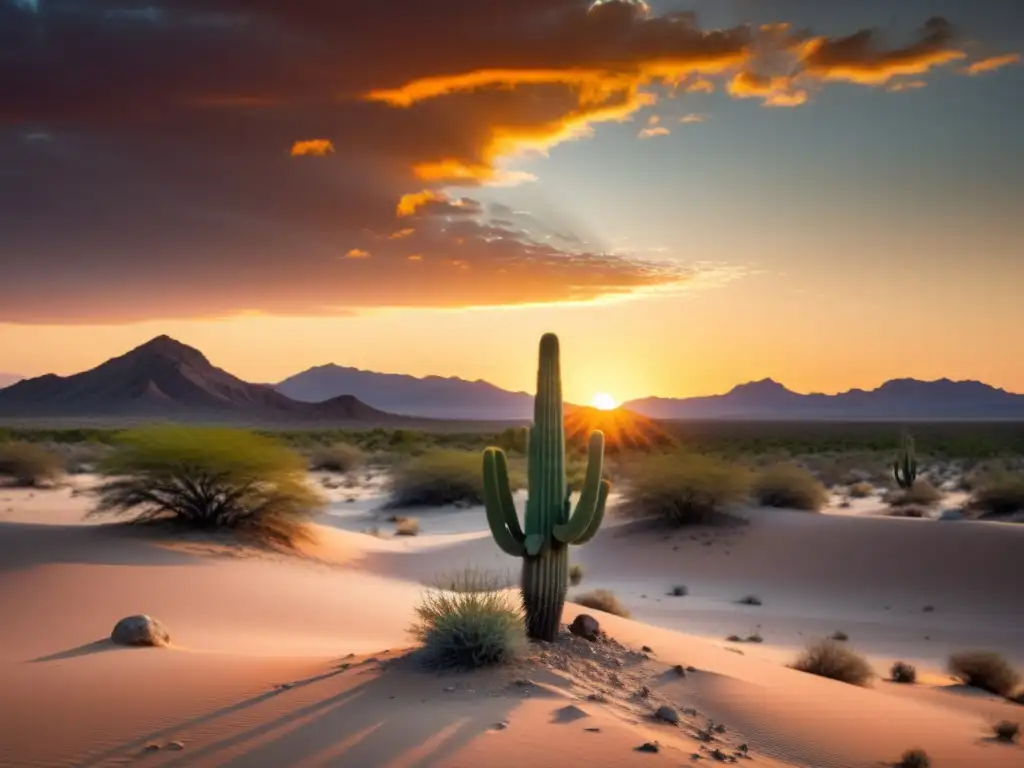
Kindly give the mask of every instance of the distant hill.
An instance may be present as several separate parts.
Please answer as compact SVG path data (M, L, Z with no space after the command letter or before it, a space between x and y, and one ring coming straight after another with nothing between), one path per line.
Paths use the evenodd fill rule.
M0 372L0 389L10 386L23 378L22 375Z
M482 380L470 381L455 377L429 376L422 378L401 374L381 373L329 364L308 369L290 377L276 385L277 391L292 399L307 402L321 402L342 394L352 395L376 408L403 415L432 418L476 420L514 420L533 419L533 394L508 391Z
M375 409L348 394L319 403L304 403L290 399L270 386L248 383L212 365L200 351L166 336L159 336L121 356L112 359L88 371L65 377L50 374L20 381L0 391L0 416L10 418L110 417L127 418L162 418L183 421L254 422L315 422L327 424L352 423L383 425L400 421L401 417Z
M925 420L972 419L979 420L1024 419L1024 395L1016 394L975 381L952 381L946 378L934 381L907 379L890 380L874 390L853 389L835 395L794 393L771 378L739 385L723 395L678 399L652 397L630 401L623 406L654 419L752 419L793 420L839 419L852 420Z

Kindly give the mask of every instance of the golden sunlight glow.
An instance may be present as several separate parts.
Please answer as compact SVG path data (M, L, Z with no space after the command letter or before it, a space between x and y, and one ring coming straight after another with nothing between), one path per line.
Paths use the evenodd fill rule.
M613 396L607 393L597 393L592 400L592 406L600 410L613 410L618 407L619 404Z

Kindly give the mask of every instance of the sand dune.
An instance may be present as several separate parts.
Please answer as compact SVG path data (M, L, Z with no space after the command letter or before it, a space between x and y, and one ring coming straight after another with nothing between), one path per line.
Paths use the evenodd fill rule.
M88 500L65 489L44 492L0 491L0 680L0 766L107 766L142 761L147 765L330 766L679 765L717 745L727 755L746 743L757 765L844 768L883 765L911 746L924 746L937 766L1014 766L1024 762L1024 748L989 742L991 721L1022 718L1019 706L952 686L940 669L947 652L968 647L995 648L1024 665L1023 528L1001 524L836 516L751 509L748 524L725 532L640 530L635 524L612 525L574 555L587 571L581 588L612 588L633 612L633 620L598 614L603 626L623 647L591 647L584 641L558 646L515 668L470 675L438 675L413 668L405 653L415 600L434 575L472 565L507 571L517 566L489 540L480 510L460 511L458 525L421 513L426 536L383 539L357 532L372 516L366 507L326 517L302 556L246 550L208 537L159 538L151 531L82 523ZM783 665L805 638L843 629L882 673L896 656L920 663L925 684L902 687L879 680L866 690L796 672ZM117 619L136 612L158 616L172 632L171 648L124 650L105 640ZM681 728L655 722L648 714L661 702L684 711ZM765 644L729 644L721 638L759 625ZM710 719L727 727L707 745L696 736ZM762 597L762 606L740 606L734 601L751 592ZM660 742L661 752L644 755L634 749L649 740ZM675 583L689 586L686 598L665 595ZM696 668L683 678L672 671L675 664ZM581 611L569 604L566 619Z

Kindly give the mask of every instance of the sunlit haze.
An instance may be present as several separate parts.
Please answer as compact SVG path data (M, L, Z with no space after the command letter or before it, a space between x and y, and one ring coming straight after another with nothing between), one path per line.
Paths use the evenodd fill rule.
M562 338L565 395L571 401L599 406L648 395L703 396L769 376L800 392L870 388L897 377L975 379L1024 393L1024 364L1006 350L1024 347L1024 131L1023 4L969 0L701 0L677 1L501 0L395 4L204 0L127 12L98 0L68 4L0 2L3 100L0 117L0 371L27 376L81 372L162 333L201 349L214 364L250 381L272 382L328 362L376 371L482 379L512 390L532 391L537 337L551 330Z
M600 410L614 410L619 404L613 396L607 393L598 393L593 398L591 402L594 407Z

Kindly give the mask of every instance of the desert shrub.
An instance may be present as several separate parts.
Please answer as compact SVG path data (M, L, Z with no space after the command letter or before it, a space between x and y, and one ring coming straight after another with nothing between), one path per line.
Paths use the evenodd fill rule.
M0 442L0 479L18 487L38 487L56 480L63 470L63 462L60 456L36 444L22 441Z
M511 571L501 572L468 567L461 570L442 573L435 576L430 585L435 590L462 593L493 592L499 591L513 587L518 584L518 578Z
M676 585L671 588L669 595L679 597L688 595L688 590L687 586L683 585Z
M290 544L304 532L303 523L323 508L323 500L306 482L306 462L302 456L273 439L243 430L173 426L141 428L124 433L111 454L98 467L106 478L97 490L99 501L90 514L134 515L134 523L167 519L194 529L237 529L251 533L261 539Z
M695 455L662 454L652 456L631 466L626 472L626 479L620 511L627 516L640 518L661 517L677 525L698 524L712 521L730 505L744 500L749 487L749 474L744 468L710 457Z
M951 675L965 685L1006 697L1012 694L1020 681L1019 675L1001 655L995 652L976 650L969 650L952 654L948 659L947 668Z
M912 665L902 661L896 661L890 669L890 677L893 682L907 684L911 684L916 682L916 668Z
M975 489L971 499L971 507L986 515L998 516L1011 514L1024 510L1024 476L1015 476L1006 474L989 480Z
M365 455L357 446L347 443L336 443L329 446L322 446L314 450L310 458L310 468L313 470L342 473L347 473L361 467L365 460Z
M823 639L811 643L797 658L792 667L800 671L859 686L865 686L874 675L869 663L862 657L843 643L832 639Z
M613 592L606 590L599 589L573 597L572 601L585 607L623 617L628 618L631 614L620 602Z
M899 762L895 764L895 768L931 768L931 760L925 751L918 748L914 748L904 752Z
M421 645L422 658L427 665L437 668L472 669L509 662L516 658L527 646L524 623L520 602L514 593L496 588L485 588L486 580L481 574L468 570L461 577L468 582L474 582L479 589L454 591L435 588L428 590L415 609L417 619L409 631Z
M761 606L762 602L761 598L756 595L751 594L745 596L736 602L740 603L738 604L753 606Z
M1024 690L1022 690L1008 696L1009 701L1017 704L1024 705Z
M832 640L839 642L845 642L849 640L848 634L841 630L837 630L830 636Z
M87 441L80 443L59 446L59 452L63 458L65 469L69 474L80 474L95 470L111 450L110 446L96 441Z
M898 507L918 505L927 507L938 502L942 499L942 493L937 489L926 479L917 479L911 488L894 491L886 496L886 501L890 506Z
M481 454L475 451L453 450L436 450L416 457L397 469L391 477L389 506L395 508L422 506L442 506L454 504L478 505L483 503L483 479ZM521 487L523 480L521 473L510 467L510 483L513 488Z
M1000 741L1009 743L1016 741L1020 734L1020 729L1019 724L1004 720L998 723L993 726L993 732L996 738Z
M828 493L824 486L807 470L792 464L778 464L764 470L755 477L752 487L752 495L763 506L811 511L818 511L828 502Z
M396 520L395 536L416 536L420 531L419 521L415 518L405 517L401 517Z
M853 498L866 498L874 494L875 488L870 482L864 481L852 483L848 488L849 496Z
M892 517L917 518L925 518L928 514L928 510L919 506L893 506L887 510L885 514Z
M578 564L574 564L570 566L568 574L570 586L578 586L581 582L584 575L584 569Z

